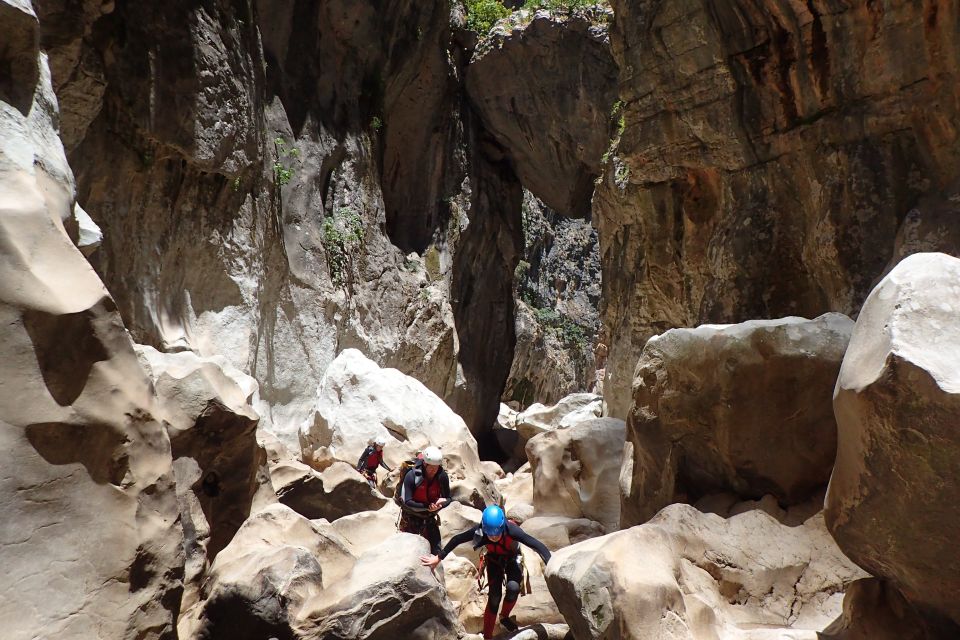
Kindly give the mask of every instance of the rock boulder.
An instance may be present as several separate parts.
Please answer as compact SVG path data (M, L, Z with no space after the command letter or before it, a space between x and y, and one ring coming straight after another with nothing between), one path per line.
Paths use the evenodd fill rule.
M338 356L325 373L317 392L316 407L311 417L300 428L300 441L304 462L321 471L340 459L354 465L371 437L382 436L388 438L383 454L388 465L395 468L404 460L430 445L441 447L444 454L444 467L450 476L454 498L479 507L500 501L492 479L483 472L477 451L476 441L461 418L420 382L394 369L382 369L356 349L347 349Z
M538 515L557 515L594 520L601 523L608 532L619 528L620 514L619 480L625 436L625 422L614 418L598 418L540 434L527 442L527 455L530 460L533 482L533 506Z
M853 324L841 314L826 314L814 320L795 318L751 321L734 325L706 325L693 329L673 329L649 340L634 375L634 405L628 420L628 436L633 448L629 477L624 477L623 524L640 524L669 503L682 499L694 501L706 494L723 491L754 498L770 493L786 504L803 502L827 483L833 465L836 443L836 425L829 399Z
M956 427L960 408L960 259L934 253L908 256L880 282L867 299L860 314L836 384L834 407L839 427L838 453L825 504L826 522L841 548L859 565L898 587L909 601L933 615L942 615L960 626L960 556L956 552L960 492L960 432Z
M638 640L714 640L718 638L792 638L796 640L816 640L818 631L840 615L844 587L866 575L840 552L828 534L820 514L798 527L787 527L759 509L726 519L679 504L668 507L646 524L585 541L557 551L548 566L545 579L576 640L599 639Z

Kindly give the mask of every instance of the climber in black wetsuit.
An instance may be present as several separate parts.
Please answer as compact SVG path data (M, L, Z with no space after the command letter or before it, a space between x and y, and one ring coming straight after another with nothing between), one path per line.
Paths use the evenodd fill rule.
M376 489L376 473L378 466L381 466L389 472L392 469L385 463L383 449L386 443L386 438L382 436L378 436L372 439L364 451L361 455L356 467L357 471L361 473L367 480L372 489Z
M523 531L517 524L507 520L503 511L499 506L490 506L485 509L482 515L481 524L455 535L437 555L421 556L421 563L427 566L434 567L456 547L471 540L474 548L486 547L486 565L489 587L488 603L484 613L483 636L486 640L492 637L503 589L504 576L507 581L503 607L500 613L500 623L508 630L517 631L517 624L508 617L519 596L522 577L519 544L523 544L535 550L546 564L550 558L550 551L538 540Z

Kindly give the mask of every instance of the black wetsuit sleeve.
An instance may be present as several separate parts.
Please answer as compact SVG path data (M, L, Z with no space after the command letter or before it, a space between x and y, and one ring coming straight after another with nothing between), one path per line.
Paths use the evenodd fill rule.
M473 539L476 531L476 527L473 527L456 535L451 538L438 555L441 560L447 556L453 549Z
M372 447L368 446L361 455L357 465L357 471L363 470L365 466L367 458L372 452Z
M382 455L380 459L379 465L389 472L390 471L392 471L386 464L384 459Z
M444 470L441 480L441 497L446 498L446 502L441 507L441 509L449 507L453 504L451 493L449 477Z
M416 470L412 470L405 474L403 489L404 506L413 512L429 513L428 505L414 500L413 497L415 490L415 480Z
M519 526L513 525L509 525L508 534L519 542L533 549L538 553L545 563L549 562L551 554L544 544L535 538L523 531Z

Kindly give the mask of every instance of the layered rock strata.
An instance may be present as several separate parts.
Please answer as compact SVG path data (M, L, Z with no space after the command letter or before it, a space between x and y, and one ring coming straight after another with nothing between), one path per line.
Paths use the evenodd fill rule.
M603 322L612 337L605 396L612 416L625 417L629 408L631 373L648 337L672 327L795 315L812 317L829 310L854 314L894 252L894 239L907 213L925 196L938 197L960 176L958 61L960 57L960 22L957 4L948 0L886 4L857 0L840 5L817 1L787 4L741 0L719 3L685 0L674 2L613 0L612 46L620 74L620 98L624 104L623 127L593 201L594 220L599 230L603 273ZM925 237L938 243L937 250L956 253L955 232L941 232Z

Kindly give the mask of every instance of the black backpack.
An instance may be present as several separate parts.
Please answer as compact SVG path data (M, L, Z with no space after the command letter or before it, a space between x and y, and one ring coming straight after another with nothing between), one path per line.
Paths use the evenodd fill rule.
M419 452L416 457L403 461L398 467L400 472L398 480L394 490L394 494L393 499L399 506L403 507L402 493L403 487L407 473L413 471L417 465L421 463L422 457Z

